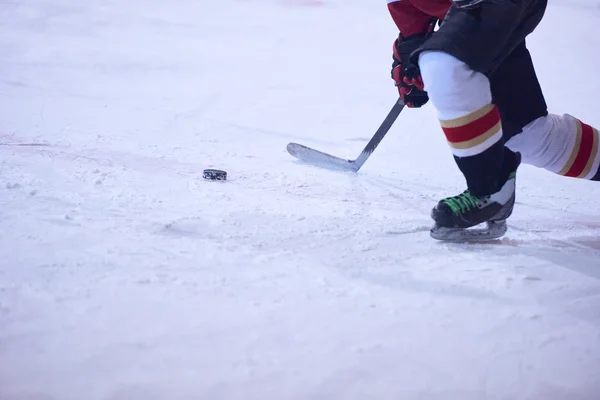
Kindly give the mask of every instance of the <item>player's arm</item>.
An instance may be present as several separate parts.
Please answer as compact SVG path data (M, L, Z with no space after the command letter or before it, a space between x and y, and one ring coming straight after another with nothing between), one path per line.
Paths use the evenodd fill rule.
M394 22L398 28L403 37L408 37L417 34L427 32L431 24L432 18L438 18L437 16L428 14L420 8L416 6L409 0L388 0L388 9Z
M411 54L420 47L430 34L438 17L423 10L422 4L418 4L418 0L388 0L388 8L393 20L400 32L393 46L393 54L392 77L398 89L399 95L408 107L420 107L427 103L428 95L424 90L424 86L418 66L415 62L411 61ZM433 0L421 0L421 3L427 3ZM449 4L449 0L445 1Z

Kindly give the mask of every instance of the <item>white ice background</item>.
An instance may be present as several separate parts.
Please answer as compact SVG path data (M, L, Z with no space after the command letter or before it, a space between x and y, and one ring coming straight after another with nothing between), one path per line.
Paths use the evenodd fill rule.
M479 245L438 243L429 237L430 210L439 198L461 192L465 187L431 107L405 111L358 175L329 171L296 162L285 150L287 142L296 141L342 157L355 158L393 104L396 93L389 75L392 42L397 33L383 1L331 0L1 0L0 9L0 400L330 400L600 400L600 182L578 181L524 166L518 175L518 202L506 237L495 243ZM600 39L597 32L600 10L598 0L551 0L546 17L528 42L552 113L570 113L600 128ZM225 184L201 179L203 168L224 168L230 176Z

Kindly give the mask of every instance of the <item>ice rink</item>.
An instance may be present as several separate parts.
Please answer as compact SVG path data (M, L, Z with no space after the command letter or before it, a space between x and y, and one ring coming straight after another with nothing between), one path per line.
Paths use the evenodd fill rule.
M600 400L600 183L563 178L526 165L519 169L516 207L505 238L485 245L440 243L429 238L430 210L440 198L459 193L466 185L453 160L432 106L405 110L376 151L358 174L329 171L298 162L286 152L287 142L299 142L342 157L356 158L398 96L390 76L392 43L398 33L383 1L341 0L0 0L0 400ZM598 0L551 0L545 19L528 41L551 113L570 113L600 128L600 49ZM202 180L203 168L221 168L230 174L227 183Z

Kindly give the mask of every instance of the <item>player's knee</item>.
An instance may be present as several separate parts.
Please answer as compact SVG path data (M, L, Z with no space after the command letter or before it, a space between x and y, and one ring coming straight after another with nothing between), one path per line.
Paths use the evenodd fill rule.
M562 167L562 160L569 148L572 137L576 129L576 120L571 116L566 114L561 116L553 114L549 114L533 121L524 127L521 133L510 139L505 145L513 151L521 153L523 163L550 170L557 173Z
M440 119L453 119L475 111L492 102L489 80L485 75L474 71L466 64L450 54L438 51L426 51L419 56L419 65L426 90L432 102L438 111Z

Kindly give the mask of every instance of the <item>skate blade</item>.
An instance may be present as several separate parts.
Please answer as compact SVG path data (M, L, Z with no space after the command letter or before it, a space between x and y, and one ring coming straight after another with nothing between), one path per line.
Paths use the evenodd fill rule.
M497 222L486 222L487 226L483 228L476 227L463 229L464 228L448 228L435 226L430 230L430 234L433 239L451 242L484 242L494 240L500 238L506 233L507 229L506 221L499 221Z

